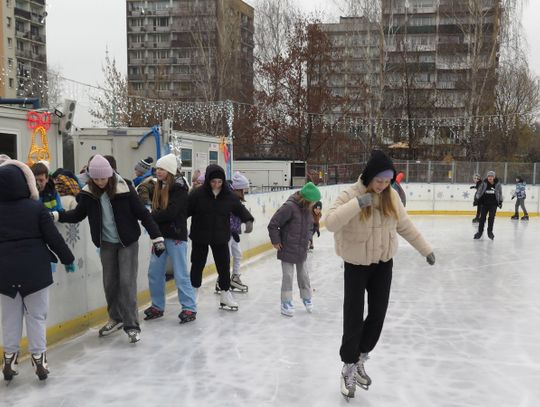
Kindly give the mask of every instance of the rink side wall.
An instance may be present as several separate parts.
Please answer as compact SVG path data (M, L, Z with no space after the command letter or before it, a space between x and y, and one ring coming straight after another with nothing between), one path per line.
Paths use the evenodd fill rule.
M88 224L86 220L79 224L58 224L58 228L74 253L78 270L72 274L67 274L61 264L54 274L54 283L50 288L50 304L47 323L49 346L62 340L81 333L92 327L102 323L107 319L106 305L102 285L102 273L98 250L91 242ZM402 184L407 196L407 209L410 214L472 214L476 213L472 203L475 190L464 184ZM247 195L246 205L256 220L253 233L241 235L241 245L244 251L245 260L273 249L268 239L267 226L270 218L293 191L281 191L261 194ZM143 234L139 243L139 270L138 274L139 306L146 305L149 301L147 273L151 246L147 233L143 229ZM325 212L338 195L348 185L321 186L323 209L323 222ZM538 216L540 187L527 187L526 206L531 216ZM500 216L509 216L513 213L515 200L510 200L514 185L503 186L504 204ZM212 257L210 254L204 275L216 273ZM167 283L168 292L175 291L174 280ZM168 308L167 312L178 312L178 306ZM23 352L26 347L26 339L23 339Z

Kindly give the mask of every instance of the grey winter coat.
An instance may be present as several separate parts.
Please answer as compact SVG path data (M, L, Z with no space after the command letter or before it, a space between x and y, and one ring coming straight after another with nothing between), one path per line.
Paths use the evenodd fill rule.
M503 196L501 183L499 182L498 178L494 178L494 182L495 196L497 203L497 205L502 205L503 201ZM488 182L486 178L480 185L477 189L477 191L475 195L474 204L476 205L482 202L480 202L482 197L486 191Z
M268 226L268 231L272 244L282 243L283 248L277 252L277 258L282 261L295 264L300 263L305 261L307 257L307 252L311 235L310 229L313 223L312 211L309 208L303 209L298 200L300 194L296 193L289 197L287 201L281 206L271 219Z

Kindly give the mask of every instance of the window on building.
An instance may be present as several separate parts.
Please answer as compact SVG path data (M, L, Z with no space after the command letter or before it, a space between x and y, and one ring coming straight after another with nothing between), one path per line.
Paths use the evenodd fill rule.
M7 8L11 7L11 0L6 0L6 7L9 7Z
M209 164L218 164L218 152L216 151L209 151Z
M8 16L7 19L7 27L10 28L11 28L12 22L12 18Z
M8 58L8 68L9 70L13 69L13 60L12 58Z
M157 84L157 89L161 91L165 91L169 90L169 85L171 85L167 82L160 82L158 83Z
M8 37L7 40L8 48L12 48L13 46L13 42L12 38Z
M144 89L143 84L144 83L136 82L134 83L131 84L131 85L133 89L133 90L138 91L142 90Z
M14 82L13 78L9 78L9 88L12 89L14 88Z
M17 137L15 134L5 133L0 133L0 154L5 154L14 159L18 159L17 152Z
M182 167L191 168L192 166L192 149L181 148L181 153Z

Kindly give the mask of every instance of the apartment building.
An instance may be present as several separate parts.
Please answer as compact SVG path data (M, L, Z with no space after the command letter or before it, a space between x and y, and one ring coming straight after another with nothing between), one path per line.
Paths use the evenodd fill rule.
M39 97L43 99L47 95L41 95L42 86L40 86L40 82L46 82L47 74L46 48L45 9L45 0L2 0L0 7L0 19L2 23L0 30L0 52L3 70L0 80L0 97Z
M211 101L228 99L251 103L253 96L253 58L254 8L240 0L126 0L127 22L128 74L128 83L131 94L151 98L184 101Z

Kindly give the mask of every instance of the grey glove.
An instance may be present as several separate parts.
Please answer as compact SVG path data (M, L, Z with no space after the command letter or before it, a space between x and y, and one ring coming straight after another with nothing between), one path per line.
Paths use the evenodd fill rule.
M426 258L427 263L428 261L428 264L433 265L435 264L435 256L433 252L429 254L428 255Z
M370 193L366 193L366 194L357 197L357 198L360 208L362 208L367 207L372 205L372 197Z
M253 222L251 221L249 221L245 223L245 233L247 234L252 232L253 230Z

